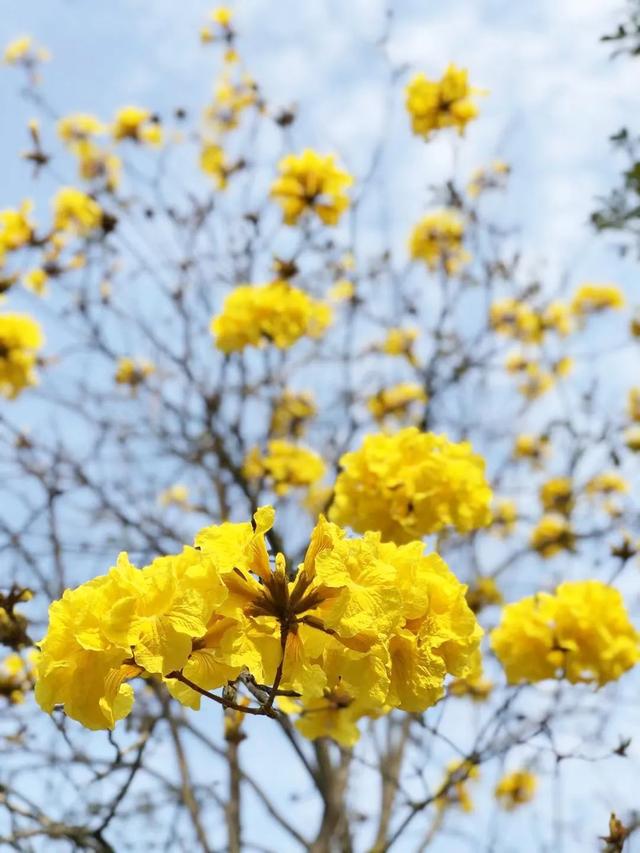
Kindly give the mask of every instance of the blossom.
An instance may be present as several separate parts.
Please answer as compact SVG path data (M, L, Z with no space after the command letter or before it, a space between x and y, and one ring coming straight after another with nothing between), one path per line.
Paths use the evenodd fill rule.
M504 600L501 592L496 582L492 577L486 575L477 577L467 591L466 596L468 604L471 610L476 613L488 606L502 604Z
M447 772L444 780L440 787L435 803L438 809L442 810L449 807L458 807L465 812L473 812L473 804L468 789L468 781L477 779L479 775L478 765L469 760L461 759L451 762L447 767Z
M526 459L539 464L550 453L550 443L548 437L543 435L521 434L516 437L512 455L517 459Z
M269 712L280 690L299 694L294 700L277 699L279 705L296 717L296 726L309 738L328 736L348 746L358 738L357 721L363 716L380 716L395 707L420 713L443 696L445 677L472 678L476 672L482 631L465 600L465 589L437 554L425 554L422 543L384 544L377 532L349 540L343 531L320 516L301 564L293 571L287 569L283 554L269 555L266 542L276 515L271 507L260 507L251 522L214 525L198 532L194 547L185 547L179 554L160 557L138 570L123 553L109 572L67 592L50 606L48 631L41 643L36 676L36 700L47 713L60 704L68 715L90 729L111 728L130 712L134 697L129 681L139 675L163 680L170 693L183 704L198 709L204 692L249 678L264 691L263 710ZM240 713L249 704L243 698L234 709Z
M558 513L565 516L570 515L575 503L572 480L567 477L557 477L546 481L542 486L540 490L540 500L544 510L548 513Z
M355 531L380 530L384 540L392 540L402 543L453 526L460 532L467 532L490 524L491 490L485 478L485 463L468 442L453 443L446 436L420 432L416 427L408 427L392 435L376 434L366 436L360 449L343 455L340 461L341 470L336 481L334 501L329 514L333 521L351 526Z
M620 288L612 284L585 283L578 288L571 301L571 311L581 319L590 314L601 312L608 309L619 310L625 306L625 298Z
M476 170L473 174L467 186L467 194L472 198L477 198L484 192L491 190L500 190L504 189L511 171L511 167L503 161L497 160L490 164L489 169L481 168Z
M156 116L152 114L150 110L135 106L126 106L117 111L111 132L115 141L130 140L139 143L143 143L151 145L160 145L163 137L161 124Z
M630 420L636 422L640 422L640 388L634 387L629 390L627 401L627 410Z
M92 114L78 113L65 116L58 121L57 126L57 131L58 135L63 142L70 145L72 149L74 144L81 141L85 141L91 137L105 133L106 128L100 120Z
M582 682L604 684L617 679L640 660L639 636L629 620L622 597L617 590L599 581L589 580L562 583L554 594L540 593L504 607L500 624L491 634L491 645L506 672L508 683L535 682L551 678L564 678L573 683Z
M394 417L400 419L406 418L413 404L426 404L428 398L421 384L403 382L380 391L367 399L367 406L376 421L383 422L389 417Z
M231 171L229 164L227 163L225 151L220 145L214 142L207 142L202 145L200 156L200 168L206 174L214 178L217 188L221 190L225 188L227 183L227 179Z
M50 57L49 52L44 48L37 46L31 36L25 35L12 40L5 48L4 53L4 63L11 65L16 65L22 63L29 65L33 65L39 61L47 61Z
M317 411L316 404L312 394L308 392L296 392L286 388L274 404L270 419L269 434L277 439L289 436L299 437L303 435L308 421L316 415Z
M379 351L387 355L394 356L404 356L410 364L414 365L417 363L414 351L414 346L418 336L418 330L415 328L405 328L393 327L388 330L386 338L378 347Z
M491 529L496 535L504 537L509 535L514 531L518 516L517 507L514 501L510 499L502 498L495 501L492 510L492 516Z
M499 781L494 790L494 794L503 809L510 811L525 803L529 802L534 797L537 785L537 780L534 774L526 770L519 770L504 775Z
M542 316L535 312L527 303L508 297L494 302L490 309L490 323L493 329L499 334L529 343L541 343L544 333L544 325Z
M349 205L349 198L345 190L353 183L352 177L337 166L334 155L322 155L310 149L306 149L299 155L288 154L279 163L279 177L275 179L271 186L271 196L278 202L282 209L284 222L288 225L296 225L303 214L314 213L326 225L336 225Z
M259 285L242 284L237 287L226 297L221 312L211 320L211 329L217 348L226 353L241 350L248 346L260 346L267 341L279 348L288 348L304 336L315 338L322 336L331 320L331 310L324 302L314 299L304 292L285 281L275 281L270 283Z
M53 200L54 228L60 231L71 231L85 237L103 225L103 212L99 204L90 196L78 189L71 187L63 187L58 191Z
M257 447L250 451L245 460L243 471L248 479L266 478L269 483L273 485L276 494L285 494L292 488L307 486L313 484L324 476L325 466L321 457L315 452L283 440L274 439L268 442L267 452L263 455Z
M158 504L163 507L175 506L185 508L189 508L189 489L183 484L174 484L161 492L158 496Z
M573 550L575 545L575 533L569 521L561 515L550 513L542 517L531 533L530 542L532 548L545 558L549 558L564 550Z
M150 361L146 359L135 359L128 357L122 357L118 361L114 377L116 384L127 385L134 389L142 384L147 378L155 372L155 365Z
M0 315L0 394L10 399L17 397L25 388L38 384L35 369L37 362L37 351L43 346L44 340L39 324L28 315L6 313Z
M413 132L426 138L435 130L451 127L457 129L459 134L463 134L467 124L478 116L478 109L471 97L477 93L469 84L467 71L458 67L454 64L450 64L439 81L430 80L422 73L416 74L406 87L406 108L410 115Z
M32 290L39 295L43 295L46 291L49 277L46 271L41 268L35 268L26 272L25 272L22 278L23 283L28 289Z
M33 238L34 232L34 226L30 219L30 214L34 204L29 200L24 200L19 209L8 209L0 210L0 266L2 262L3 256L6 252L17 250L29 244Z
M618 493L625 493L629 491L629 484L621 475L614 471L606 471L591 478L585 485L585 492L589 495L594 495Z
M413 229L409 243L411 259L424 261L430 270L434 270L440 267L450 274L455 274L470 258L463 245L463 241L465 228L463 219L457 211L444 209L430 213L423 217Z
M260 106L257 82L248 74L232 75L227 68L218 80L215 87L213 103L205 110L205 119L211 126L213 131L217 134L225 133L238 127L243 112L253 106Z
M36 649L24 656L15 652L8 655L0 661L0 696L4 697L11 704L19 704L24 702L25 694L31 690L33 685L33 665L37 657Z

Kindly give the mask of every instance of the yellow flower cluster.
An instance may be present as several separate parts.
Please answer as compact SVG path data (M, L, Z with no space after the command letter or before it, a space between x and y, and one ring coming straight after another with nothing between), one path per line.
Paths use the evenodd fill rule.
M532 800L535 794L537 786L537 779L535 775L528 771L524 770L509 773L502 777L495 788L494 795L503 809L510 811Z
M540 490L540 501L545 512L550 513L556 513L566 516L570 515L575 505L575 500L573 492L573 485L571 479L567 477L557 477L549 480L544 483Z
M492 516L491 531L497 535L504 537L509 535L514 531L518 516L517 507L514 501L510 499L503 498L496 501L492 510Z
M213 178L218 189L225 189L228 177L231 171L230 167L227 161L225 152L221 145L215 142L205 142L202 147L200 155L200 167L203 172Z
M282 208L284 222L288 225L295 225L304 213L313 213L326 225L336 225L344 212L349 206L349 197L345 191L353 182L352 176L338 167L334 155L322 155L310 149L306 149L299 155L287 155L279 163L279 177L275 179L271 186L271 195Z
M247 453L242 472L249 480L265 478L278 495L285 495L291 488L306 487L318 481L324 476L325 466L321 457L315 452L284 440L274 439L268 443L267 452L263 455L258 447Z
M640 660L639 636L628 617L622 597L617 590L595 580L562 583L553 594L541 593L504 607L500 625L491 633L491 646L505 670L509 684L562 677L573 683L583 682L603 684L617 679Z
M25 388L37 384L35 369L37 362L37 351L43 346L44 340L40 327L34 319L27 315L7 313L0 315L0 395L10 399L17 397Z
M402 420L407 417L413 404L426 404L427 396L422 385L415 383L403 382L380 391L368 399L367 406L376 421L383 422L388 418L392 417Z
M422 260L431 271L442 267L448 274L454 274L469 261L470 256L463 247L464 231L464 222L458 211L445 209L428 214L420 220L413 230L409 243L410 256L414 260Z
M86 181L103 180L107 189L113 191L119 184L122 165L119 157L112 152L96 143L94 137L102 135L108 131L106 127L98 118L91 114L78 113L66 116L59 120L57 127L58 134L68 149L78 159L78 172L81 179Z
M468 813L473 811L473 802L468 790L468 782L479 778L479 770L477 765L466 759L452 761L448 766L445 778L441 785L435 801L437 808L441 811L448 808L457 807Z
M289 436L299 437L303 435L308 421L315 417L317 410L313 395L308 392L296 392L286 389L275 402L270 421L269 434L277 439Z
M25 35L12 40L6 47L4 51L4 62L9 65L14 65L23 64L28 66L32 66L38 62L47 61L51 58L48 50L35 44L31 36Z
M30 215L33 205L29 200L25 200L18 209L8 209L0 210L0 267L2 266L6 253L18 250L31 242L34 232L34 226L30 219Z
M161 144L163 136L161 124L157 118L147 109L135 106L127 106L120 109L116 114L111 130L113 137L116 141L131 140L138 143L153 145Z
M458 67L454 64L450 64L439 81L430 80L422 73L416 74L408 84L406 90L406 107L410 115L413 132L426 138L435 130L452 127L462 134L469 122L477 117L478 109L471 97L477 93L469 84L467 71Z
M495 160L488 169L479 169L474 172L467 186L467 194L472 198L477 198L484 192L491 190L500 190L505 188L507 180L511 170L509 165L503 161Z
M491 520L490 506L492 494L485 477L485 463L468 442L454 443L445 436L420 432L416 427L408 427L392 435L376 434L366 436L360 449L343 455L340 461L341 471L336 480L334 501L330 510L330 518L340 525L348 525L358 532L380 530L383 539L402 543L436 532L450 525L463 533L488 525Z
M122 357L118 361L114 377L115 383L129 386L135 389L140 385L151 375L155 372L155 365L150 361L146 359L134 359L130 357Z
M71 187L62 187L53 198L53 210L54 226L55 230L72 232L82 236L86 236L103 226L103 212L99 204L90 196L78 189Z
M418 336L418 330L415 328L394 328L390 328L385 339L379 346L379 351L387 355L405 357L410 364L417 365L417 360L414 350L414 346Z
M550 452L550 443L547 436L540 436L529 434L521 434L517 436L514 446L513 454L516 459L523 459L528 460L536 464L540 464Z
M213 102L205 109L205 121L210 127L216 139L220 135L236 129L239 125L243 113L252 106L261 107L258 88L254 79L248 73L239 71L233 75L227 68L215 86Z
M518 377L518 390L527 400L535 400L554 387L558 379L565 377L570 373L573 367L573 360L568 357L563 357L552 363L548 369L539 362L525 356L521 353L516 352L508 355L505 366L508 372L514 374Z
M25 657L13 652L0 662L0 696L5 698L11 704L19 704L23 702L26 694L33 688L33 665L37 657L37 652L33 650Z
M543 516L531 533L530 542L532 548L545 558L549 558L564 550L573 550L575 543L575 533L568 519L561 515L550 513Z
M68 591L50 607L48 629L37 666L36 699L45 712L62 703L67 714L91 729L111 728L131 711L134 695L128 680L140 674L163 680L173 696L188 707L199 708L202 691L213 691L250 673L257 684L270 685L261 708L270 712L281 691L300 693L297 700L278 699L288 712L299 714L297 725L307 737L330 736L347 745L358 739L357 720L364 715L378 716L394 707L420 713L441 698L446 673L466 678L476 664L482 631L465 602L464 588L436 554L424 555L422 543L382 544L377 533L349 540L339 528L320 518L302 563L291 581L281 553L272 566L264 539L274 522L274 511L267 506L257 511L253 523L228 523L206 528L180 554L158 558L140 570L123 553L109 573Z
M247 346L260 346L266 341L280 348L288 348L305 335L314 338L321 337L331 321L331 308L323 302L314 299L304 292L285 281L276 281L261 285L239 285L226 297L221 313L211 320L211 329L217 348L226 353L242 350Z
M571 311L565 303L558 301L551 302L545 308L538 311L525 302L509 297L497 301L492 304L490 311L490 322L493 329L499 334L516 339L525 343L538 344L542 342L546 332L553 331L559 335L564 336L568 335L572 329Z
M172 506L178 507L182 509L189 509L189 489L183 484L174 484L161 492L158 496L158 501L159 505L165 508Z
M621 310L625 305L625 298L620 288L612 284L585 283L578 288L572 299L571 308L574 314L582 318L590 314L601 312L605 310Z

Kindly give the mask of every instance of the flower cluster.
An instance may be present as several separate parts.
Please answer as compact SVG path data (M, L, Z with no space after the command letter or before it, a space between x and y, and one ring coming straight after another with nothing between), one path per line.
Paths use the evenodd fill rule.
M304 432L308 421L316 416L317 410L313 395L308 392L296 392L286 389L275 402L270 421L269 434L277 439L289 436L300 437Z
M19 704L24 701L26 693L30 692L33 686L33 666L37 658L37 652L33 650L24 657L17 653L12 653L0 661L0 697L4 697L10 704Z
M429 79L422 73L416 74L408 84L406 90L406 106L411 118L413 133L427 138L435 130L452 127L462 134L469 122L477 117L478 109L471 96L478 93L469 85L467 71L450 64L439 81Z
M573 683L582 682L604 684L617 679L640 660L639 636L630 621L621 595L617 590L595 580L562 583L553 594L541 593L504 607L500 625L491 633L491 646L505 670L509 683L533 682L562 677Z
M82 180L90 182L98 180L102 180L106 189L113 192L119 185L122 165L120 158L112 151L97 142L95 138L104 135L108 129L98 118L91 114L77 113L68 115L59 120L57 127L58 134L70 153L77 158L79 176Z
M490 506L492 494L485 477L485 462L472 449L468 442L454 443L445 436L420 432L416 427L408 427L392 435L374 434L366 436L360 449L343 455L340 461L341 471L336 480L334 501L330 510L330 518L338 524L348 525L358 532L380 530L383 539L402 543L436 532L450 525L463 533L488 525L491 520Z
M57 193L53 200L53 208L54 226L56 230L73 232L81 236L87 236L101 227L103 223L103 212L99 204L90 196L78 189L71 187L62 187Z
M0 315L0 395L13 400L24 388L37 384L37 377L35 371L38 350L43 346L44 340L39 324L28 315L7 313Z
M383 389L368 399L367 406L376 421L383 422L388 418L392 417L404 420L416 403L424 405L427 401L427 395L422 386L417 383L402 382L393 386Z
M571 304L572 311L579 317L583 318L590 314L601 312L605 310L619 310L625 306L624 296L620 288L612 284L583 283L574 294Z
M120 109L116 114L112 129L113 138L117 141L130 140L137 143L153 145L159 145L162 141L162 128L158 119L148 109L135 106L127 106Z
M321 337L331 321L331 309L324 302L314 299L304 292L285 281L276 281L261 285L239 285L226 297L221 313L212 318L211 327L217 348L226 353L242 350L247 346L258 346L268 341L281 349L290 347L305 335L314 338Z
M409 246L411 258L415 260L422 260L430 270L441 268L451 275L456 273L470 258L463 245L464 231L464 221L458 212L454 210L442 210L425 215L415 227L411 235Z
M288 225L295 225L304 213L314 213L326 225L336 225L349 205L349 198L345 190L352 185L352 177L337 166L334 155L322 155L307 148L299 155L288 155L281 160L279 166L280 175L271 185L271 195L281 205L284 222Z
M114 377L116 384L125 385L135 389L140 385L150 376L155 372L155 365L150 361L146 359L134 359L130 357L123 357L118 360Z
M537 786L537 779L535 775L526 770L519 770L507 774L500 779L494 790L494 795L503 809L510 811L532 800L535 794Z
M130 712L134 698L129 679L139 675L163 680L175 699L196 709L208 691L250 678L255 685L271 685L257 710L274 716L276 699L287 713L298 714L297 726L308 737L330 736L347 745L358 739L357 720L364 715L378 716L395 707L420 713L441 697L446 673L466 678L477 666L481 629L465 601L465 588L436 554L425 555L419 541L400 546L381 543L378 533L348 540L339 528L320 517L303 561L291 581L280 553L272 566L264 539L274 522L274 511L268 506L257 511L253 523L226 523L201 530L192 546L173 556L159 557L143 569L133 567L124 553L110 572L69 591L51 605L48 631L42 642L37 668L36 699L46 712L63 703L66 713L90 729L111 728Z
M318 481L324 476L325 466L321 457L315 452L283 440L274 439L269 441L266 454L262 454L259 448L254 448L246 457L243 468L244 476L250 480L265 478L277 495L285 495L291 488L306 487Z
M549 558L564 550L573 550L575 543L575 533L569 520L560 514L548 513L543 516L531 533L530 542L532 548L545 558Z

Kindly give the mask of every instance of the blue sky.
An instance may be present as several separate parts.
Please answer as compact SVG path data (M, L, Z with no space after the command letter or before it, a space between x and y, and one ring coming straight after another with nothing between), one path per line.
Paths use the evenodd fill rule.
M399 243L424 207L425 196L414 189L448 175L453 165L462 176L498 156L514 166L513 191L506 202L505 217L519 224L532 269L552 283L567 273L573 285L585 279L620 281L633 301L637 267L617 259L603 239L596 239L585 222L598 194L606 192L616 175L607 137L637 111L637 67L627 61L611 62L598 36L612 28L623 5L611 0L540 0L528 3L498 0L451 0L445 3L405 0L396 2L388 52L392 65L420 69L437 77L449 60L468 67L473 83L490 91L481 101L482 119L471 126L462 144L445 138L427 146L411 143L401 101L394 106L390 171L394 171L394 193L380 192L379 209ZM54 60L44 68L46 96L64 112L91 111L108 118L121 104L139 103L166 115L177 105L196 112L209 95L215 67L211 54L199 46L197 32L212 4L198 0L110 0L102 3L74 0L0 0L0 45L26 31L51 49ZM303 105L296 141L322 149L334 148L357 174L366 165L371 143L384 125L384 81L389 69L375 43L384 26L383 4L377 0L248 0L234 4L242 54L274 103ZM16 204L26 193L45 198L52 186L30 187L30 168L15 159L28 142L24 124L31 113L17 94L19 78L11 68L0 72L0 102L2 109L0 207ZM606 771L599 781L591 822L588 815L575 846L605 830L607 813L616 803ZM531 820L525 818L506 829L503 838L519 851L539 849ZM437 850L470 849L447 838ZM270 761L266 761L263 775L270 779ZM580 770L574 766L566 772L578 778ZM469 718L452 724L470 725Z

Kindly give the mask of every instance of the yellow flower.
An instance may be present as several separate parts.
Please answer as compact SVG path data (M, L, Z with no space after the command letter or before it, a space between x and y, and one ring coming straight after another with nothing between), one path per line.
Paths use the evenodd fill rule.
M379 346L379 351L390 356L404 356L413 366L417 363L414 351L414 345L418 335L418 330L415 328L400 328L394 327L389 330L385 339Z
M281 395L275 402L272 412L269 429L269 434L277 439L289 436L299 437L303 435L306 429L307 422L317 414L317 408L312 394L308 392L297 392L285 389Z
M620 592L599 581L589 580L562 583L554 595L542 593L505 606L501 622L491 635L491 645L505 670L509 684L535 682L551 678L565 678L573 683L582 682L604 684L617 679L640 660L639 637L629 619Z
M8 209L0 210L0 266L5 252L18 250L31 242L34 232L34 227L29 217L33 207L31 200L24 200L19 209Z
M425 405L427 401L427 396L422 386L416 383L410 383L404 382L382 390L367 399L367 407L377 422L383 422L389 417L394 417L401 420L407 417L412 404L417 403Z
M529 802L534 797L537 785L537 778L530 772L525 770L521 770L504 775L500 780L494 790L494 795L503 809L510 811L525 803Z
M479 677L470 677L462 679L456 679L449 684L448 690L448 694L457 697L468 697L475 702L481 702L486 700L490 695L493 689L493 682L481 676Z
M119 157L111 152L97 145L92 141L85 138L75 143L73 147L73 153L78 159L78 173L81 179L87 181L104 180L107 191L113 191L119 186L122 163Z
M336 225L344 212L349 206L349 198L345 191L354 181L349 174L338 167L334 155L322 155L310 149L306 149L299 155L286 155L280 162L278 168L281 175L271 184L271 196L281 205L284 222L288 225L295 225L304 213L315 213L325 225Z
M135 360L129 357L123 357L118 360L114 379L117 384L126 385L135 388L141 384L151 375L155 372L155 365L150 361L146 359L139 359Z
M543 317L539 315L526 303L512 298L505 298L492 303L490 311L490 322L493 329L499 334L529 343L540 343L544 335L544 324Z
M160 122L148 109L134 106L127 106L120 109L116 114L112 130L113 137L116 141L129 140L140 143L146 143L152 145L158 145L162 143L163 134Z
M640 426L630 426L624 433L624 441L627 448L633 452L640 452Z
M210 123L215 133L225 133L238 127L243 112L254 105L260 106L259 94L256 82L250 75L243 73L238 77L232 73L226 69L217 82L215 87L213 103L205 111L205 120Z
M518 386L518 390L526 399L533 400L538 398L544 394L553 387L555 383L553 374L548 371L543 369L538 363L533 362L527 364L524 370L521 374L521 380Z
M550 513L556 513L567 516L572 512L575 502L573 491L573 485L571 479L567 477L558 477L547 481L543 484L540 490L540 500L545 512Z
M444 209L425 215L414 228L410 238L409 245L410 255L413 260L423 260L430 270L434 270L440 267L450 274L454 274L470 260L470 256L464 248L463 241L465 228L463 219L457 211Z
M476 614L486 607L491 605L502 604L504 600L501 592L497 585L496 581L490 576L479 576L469 588L466 593L467 602L471 610Z
M517 436L514 447L513 454L516 459L525 459L533 461L535 463L540 463L550 453L550 445L548 437L529 434L521 434Z
M344 278L338 280L329 288L328 295L333 302L343 302L354 298L355 292L355 288L354 283L345 278Z
M230 8L226 6L221 6L214 9L210 14L212 21L222 27L229 28L232 20L232 12Z
M625 306L625 298L620 288L612 284L605 284L585 283L578 288L572 299L571 311L581 319L592 313L597 313L608 309L619 310Z
M103 212L100 206L92 197L77 189L70 187L63 187L58 191L53 200L54 228L60 231L70 231L85 236L100 228L103 223Z
M545 330L552 330L562 336L566 336L571 333L574 324L570 306L565 303L558 301L553 301L547 305L546 309L542 312L542 325Z
M25 696L33 687L33 652L25 658L18 654L13 652L0 661L0 696L5 698L9 704L20 704L25 701Z
M35 268L28 271L23 275L23 283L28 289L32 290L39 295L43 295L47 289L47 284L49 277L45 270L41 268Z
M226 298L221 312L211 320L211 328L217 348L226 353L241 350L248 346L260 346L267 341L280 348L290 347L305 335L314 338L321 337L331 321L331 310L326 304L309 296L303 291L294 287L285 281L275 281L264 285L239 285Z
M163 507L174 506L185 508L189 508L189 492L187 487L182 484L176 484L164 490L158 496L158 504Z
M329 736L348 746L358 738L357 720L363 716L378 716L395 707L421 713L443 695L445 677L476 678L482 630L465 602L465 589L436 554L426 555L419 541L402 546L381 543L379 533L351 540L338 528L320 516L298 572L288 573L282 553L271 562L265 541L276 517L272 507L261 507L251 523L225 523L203 529L196 537L194 548L185 547L179 555L160 557L141 570L133 567L124 553L110 572L67 592L50 607L49 626L37 665L36 699L45 712L62 703L67 714L89 728L111 728L132 709L133 691L127 681L140 674L162 677L172 696L187 706L198 709L202 698L192 685L208 691L243 677L250 677L268 693L272 705L277 696L275 688L300 694L295 700L277 700L289 713L297 715L297 727L308 737Z
M539 553L543 558L549 558L564 550L573 551L575 544L575 533L569 521L561 515L549 514L542 517L532 532L530 540L531 547Z
M627 406L628 415L631 420L635 422L640 422L640 388L635 387L630 389L628 393Z
M408 84L406 90L406 107L410 115L413 132L426 138L435 130L451 127L456 128L461 136L468 123L477 117L478 109L471 97L477 93L469 84L467 71L450 64L439 81L431 81L422 73L416 74Z
M17 38L10 42L6 47L4 53L4 63L11 65L15 65L21 63L32 65L39 61L47 61L50 57L49 53L46 49L36 46L31 36L25 35Z
M64 143L71 144L72 149L74 143L86 140L93 136L100 135L106 132L106 128L98 118L91 114L79 113L66 116L59 120L57 124L57 134Z
M593 477L589 480L585 486L585 492L589 495L598 495L602 494L607 495L615 493L623 494L629 492L629 484L621 475L614 471L607 471Z
M375 434L366 436L361 449L344 455L340 461L341 471L336 481L334 501L329 514L334 522L351 526L355 531L380 530L384 539L402 543L453 526L460 532L467 532L488 525L491 520L490 505L492 494L485 477L485 462L474 452L469 442L453 443L444 436L420 432L416 427L408 427L393 435Z
M514 531L518 516L516 504L513 500L504 498L496 500L492 510L491 531L497 535L502 537L510 535Z
M447 773L434 803L440 811L450 807L458 807L465 812L473 812L473 804L468 789L468 782L478 778L479 772L477 765L468 760L459 759L452 762L447 766Z
M318 481L324 476L325 466L321 457L313 451L293 444L287 441L275 439L268 442L267 452L263 455L257 447L247 455L244 466L244 474L249 479L259 479L263 477L272 485L276 494L282 495L287 493L291 488L306 487Z
M481 193L491 190L503 190L506 186L507 180L511 171L511 167L506 163L502 161L494 161L488 169L477 169L473 174L467 186L467 194L472 198L477 198Z
M200 168L206 174L214 178L217 188L223 190L226 186L228 177L230 173L230 168L226 160L226 156L223 148L219 144L212 142L208 142L203 144L200 155Z
M10 399L17 397L25 388L37 384L35 369L37 362L37 352L45 343L40 327L36 321L27 315L15 314L0 314L0 395Z

